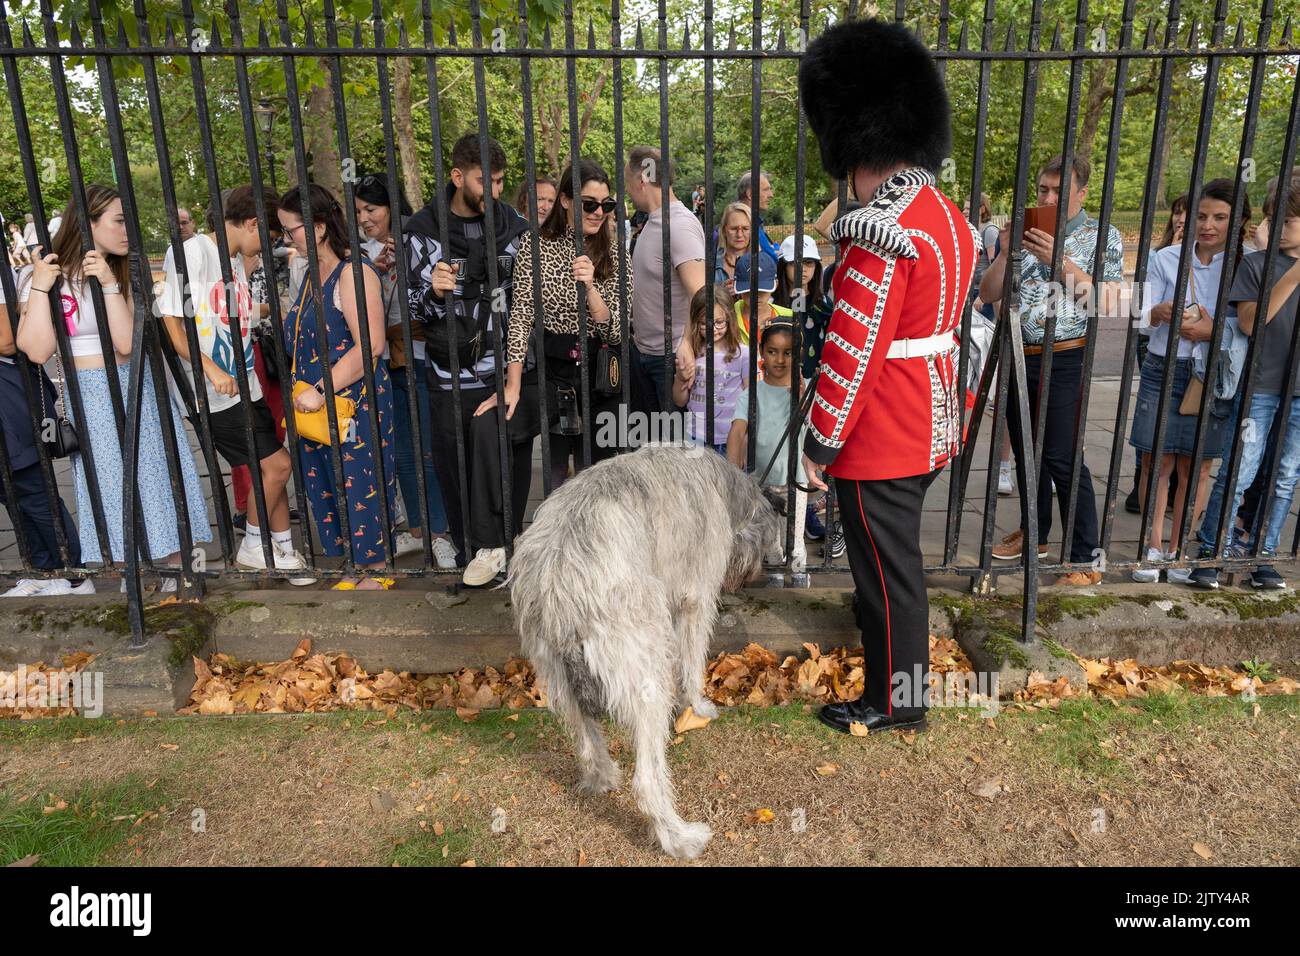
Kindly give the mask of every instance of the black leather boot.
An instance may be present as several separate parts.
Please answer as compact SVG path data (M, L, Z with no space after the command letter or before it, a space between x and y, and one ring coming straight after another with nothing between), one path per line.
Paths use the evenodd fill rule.
M818 719L828 726L843 733L850 733L850 723L861 723L872 733L888 730L907 730L924 731L927 725L925 711L906 712L892 715L884 714L858 701L827 704L818 713Z

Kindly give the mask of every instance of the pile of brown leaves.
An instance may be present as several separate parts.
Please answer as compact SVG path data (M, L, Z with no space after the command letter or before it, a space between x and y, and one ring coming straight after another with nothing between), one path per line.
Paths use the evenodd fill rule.
M779 663L774 653L752 642L740 653L721 653L707 664L705 690L713 701L728 706L744 703L768 706L794 700L821 702L852 700L861 696L864 685L864 661L861 652L853 653L843 647L824 653L813 643L803 644L809 655L803 662L791 654ZM930 635L930 669L933 674L972 670L970 661L953 639Z
M14 671L0 671L0 719L31 719L44 717L75 716L78 710L71 706L46 706L51 702L70 701L74 699L70 686L73 679L72 674L81 671L94 659L95 655L81 651L62 656L60 666L52 667L41 661L22 666Z
M184 714L219 714L317 712L345 709L384 710L392 717L399 709L454 708L463 719L472 719L481 709L542 707L546 702L529 661L511 658L504 670L464 668L452 674L421 675L387 670L371 676L351 656L312 654L310 639L304 639L289 660L269 663L241 663L219 653L206 662L195 658L196 682ZM768 706L794 701L821 703L857 699L864 689L863 654L841 647L825 653L815 643L806 643L807 658L787 656L782 660L765 647L751 643L739 653L721 653L706 664L706 695L726 707L744 703ZM1087 689L1072 685L1064 675L1049 682L1042 673L1031 673L1024 689L1014 692L1013 701L1028 707L1055 707L1063 700L1092 694L1113 699L1144 696L1178 688L1215 697L1253 692L1260 695L1297 693L1300 684L1285 676L1269 682L1254 681L1244 672L1183 661L1151 668L1130 660L1077 658L1089 677ZM930 636L930 668L933 684L948 672L969 673L974 667L953 638Z
M454 708L464 719L472 719L481 709L505 707L511 709L545 706L545 699L536 687L532 665L523 659L510 659L503 672L489 666L480 670L464 668L452 674L423 675L385 670L375 676L368 673L349 655L312 654L310 638L304 638L289 660L266 663L240 663L223 654L213 655L208 662L194 658L196 680L188 705L177 713L213 715L263 713L324 712L343 709L382 710L394 716L398 709Z
M1117 699L1146 696L1150 693L1166 693L1179 688L1208 696L1228 696L1246 694L1265 696L1297 693L1300 689L1300 683L1284 676L1268 682L1254 678L1244 672L1227 667L1213 667L1191 661L1181 660L1155 667L1144 666L1132 658L1118 661L1111 658L1092 660L1080 658L1080 662L1087 672L1089 690L1100 696Z

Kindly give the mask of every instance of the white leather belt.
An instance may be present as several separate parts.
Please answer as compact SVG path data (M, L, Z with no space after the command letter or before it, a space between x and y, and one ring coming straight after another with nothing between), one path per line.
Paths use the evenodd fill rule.
M899 339L892 342L887 353L887 359L905 359L928 356L945 352L955 347L956 341L952 332L947 332L939 335L923 338Z

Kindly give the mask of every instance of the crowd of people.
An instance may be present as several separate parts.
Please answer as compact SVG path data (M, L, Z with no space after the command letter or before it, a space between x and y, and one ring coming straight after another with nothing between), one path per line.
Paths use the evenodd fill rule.
M711 238L702 226L703 188L692 189L689 208L674 194L672 165L652 146L635 146L623 161L626 194L636 211L626 225L627 274L619 276L619 205L610 171L586 157L555 180L540 176L503 201L506 155L491 139L483 168L477 131L454 143L445 192L416 211L379 170L356 181L354 217L320 184L275 195L242 184L222 194L222 221L200 232L188 208L177 211L185 268L168 252L154 295L162 330L204 400L211 446L230 468L240 569L284 571L293 585L315 581L292 534L291 480L297 463L320 554L350 557L359 573L338 585L368 590L393 586L381 570L389 559L424 550L471 586L488 585L506 570L507 536L522 531L537 438L548 432L550 487L624 447L598 438L598 419L619 409L627 374L635 412L684 414L689 439L763 475L774 501L795 500L792 571L806 567L808 538L838 559L846 547L828 495L809 494L802 463L790 470L784 453L767 469L817 368L832 312L834 275L814 238L861 205L831 203L801 239L772 240L764 216L774 192L769 174L743 175ZM1142 581L1157 581L1191 494L1202 557L1237 555L1261 538L1265 557L1250 579L1257 588L1285 586L1271 564L1300 473L1300 392L1283 381L1300 293L1300 169L1289 183L1270 184L1262 222L1248 229L1246 209L1234 263L1224 263L1235 183L1221 179L1205 184L1194 212L1176 204L1163 240L1151 254L1141 311L1140 378L1131 435L1139 477L1129 507L1140 507L1152 479L1158 487ZM93 184L85 195L93 248L82 249L80 208L71 203L50 224L50 250L38 244L33 220L10 227L17 332L0 303L0 413L18 501L6 505L24 530L33 566L50 572L63 567L53 526L61 520L72 566L123 563L122 454L110 380L127 387L135 317L122 201L114 189ZM1013 401L999 491L1030 483L1020 435L1045 416L1037 484L1028 499L1037 511L1038 552L1045 557L1055 506L1066 521L1088 324L1098 315L1117 315L1123 282L1123 242L1114 226L1099 244L1097 220L1085 210L1090 168L1075 157L1065 192L1059 156L1042 167L1036 181L1039 206L1066 205L1059 274L1050 273L1056 240L1049 230L1025 229L1017 308L1024 346L1031 419L1023 423ZM203 427L173 386L161 397L145 373L137 477L147 553L164 566L181 561L177 508L186 508L195 544L212 539L204 498L183 421ZM984 363L1007 273L1009 234L994 226L987 198L980 207L968 395ZM1210 475L1229 447L1247 342L1258 332L1263 350L1236 487ZM1184 228L1195 230L1161 457L1151 454ZM1099 531L1091 474L1083 462L1068 547L1070 562L1085 565L1096 557ZM49 508L35 450L40 444L71 459L79 523ZM70 450L34 430L16 350L36 369L41 422L66 418L81 440ZM1265 253L1256 250L1273 222L1281 232L1269 315L1254 315ZM94 583L53 577L20 580L9 595L90 593ZM1220 356L1208 355L1220 285L1230 283ZM995 560L1019 561L1026 548L1022 526L993 549ZM1214 568L1167 572L1170 581L1216 588ZM179 450L181 501L175 496L165 454L169 427ZM1259 515L1260 484L1280 454L1273 505ZM55 322L66 329L74 368L43 370L59 363ZM1274 448L1283 395L1294 395L1284 448ZM1201 466L1191 473L1193 446L1202 405L1207 411ZM1216 531L1224 509L1237 516L1230 543L1217 548ZM277 348L269 319L272 296L280 299L283 337ZM1043 353L1053 351L1049 393L1037 396ZM1060 585L1095 584L1099 570L1063 574ZM91 496L96 487L110 553L103 553ZM297 428L296 446L286 446L285 389ZM327 391L337 407L338 437L325 425ZM81 422L65 393L71 376L80 394ZM360 270L353 261L349 218L359 229ZM265 506L249 507L254 466ZM275 261L262 262L264 228L275 243ZM1201 397L1210 361L1217 363L1213 394ZM631 367L619 365L626 324ZM510 501L503 498L503 467L509 470ZM545 367L545 412L537 384Z
M1194 550L1181 525L1185 512L1196 522L1197 559L1243 557L1259 546L1261 560L1247 579L1257 589L1282 589L1287 584L1272 564L1300 475L1300 439L1289 432L1279 449L1277 425L1284 396L1300 394L1286 378L1300 292L1300 170L1298 166L1286 182L1268 182L1261 220L1252 226L1249 200L1243 194L1233 262L1226 262L1236 182L1220 178L1204 184L1194 211L1189 211L1186 195L1174 202L1164 234L1149 257L1137 314L1139 383L1129 441L1135 451L1136 484L1125 505L1128 512L1141 514L1152 479L1156 484L1144 566L1131 574L1135 581L1154 584L1164 573L1168 581L1208 589L1220 586L1215 567L1163 570L1158 563L1177 558L1176 541L1186 555ZM1017 307L1024 346L1031 430L1045 417L1035 492L1039 556L1046 557L1054 503L1065 525L1076 445L1075 428L1084 392L1083 357L1092 318L1120 314L1124 277L1122 237L1114 226L1100 243L1097 220L1084 209L1091 169L1086 159L1074 157L1068 190L1062 195L1063 161L1058 157L1041 168L1036 182L1039 205L1067 207L1059 274L1050 273L1056 239L1042 228L1026 228ZM1098 515L1088 463L1081 459L1074 521L1065 531L1070 562L1095 566L1063 575L1057 584L1089 585L1101 581ZM1242 457L1233 492L1227 492L1227 456L1241 411L1241 389L1250 340L1258 328L1261 360L1242 434ZM1005 227L994 241L978 283L978 302L996 304L1004 286L1009 244ZM1280 229L1268 316L1257 324L1256 307L1273 223ZM1010 403L1008 444L1021 487L1026 487L1028 463L1020 459L1022 424L1016 403ZM1026 550L1024 514L1019 527L992 549L997 561L1020 561ZM1185 229L1194 229L1176 334L1173 311ZM1159 461L1154 455L1164 373L1167 361L1174 363ZM1049 392L1039 396L1043 352L1053 351ZM1264 515L1259 505L1279 453L1271 506ZM1215 547L1224 507L1229 509L1231 542ZM1192 474L1198 426L1203 417L1201 462ZM1218 355L1209 355L1216 327L1222 327ZM1223 316L1215 315L1224 282L1228 288ZM1213 392L1204 394L1210 365L1215 369ZM999 491L1011 492L1006 464ZM1049 312L1055 316L1052 339L1046 340Z

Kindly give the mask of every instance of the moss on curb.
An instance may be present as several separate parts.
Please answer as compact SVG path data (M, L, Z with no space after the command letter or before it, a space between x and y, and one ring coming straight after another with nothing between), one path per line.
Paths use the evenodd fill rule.
M1224 612L1234 614L1241 620L1269 619L1300 611L1300 594L1293 594L1274 599L1264 598L1253 594L1226 592L1221 591L1212 593L1191 595L1191 599L1199 605Z
M1061 644L1050 638L1042 637L1041 642L1045 649L1055 658L1066 660L1074 660L1076 656Z
M1026 669L1029 665L1029 661L1017 634L1007 628L989 625L989 632L981 645L982 649L994 659L999 667L1008 661L1014 666Z

